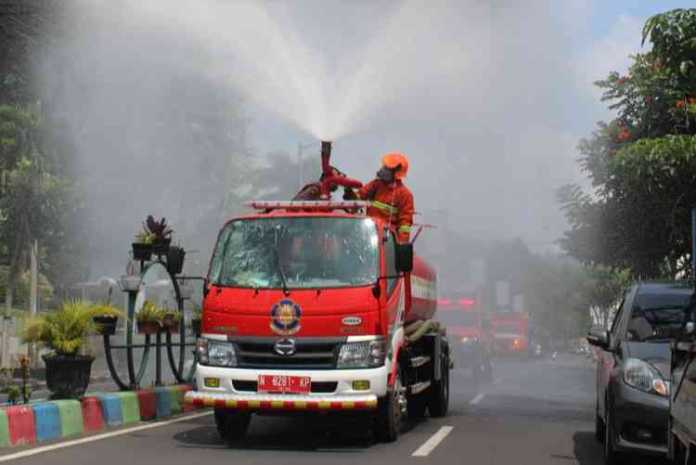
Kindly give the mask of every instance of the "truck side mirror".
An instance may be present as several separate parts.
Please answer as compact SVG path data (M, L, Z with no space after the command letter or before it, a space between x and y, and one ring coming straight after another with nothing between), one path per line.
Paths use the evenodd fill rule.
M413 243L402 243L404 244L397 243L395 246L395 267L398 272L407 273L411 272L413 269L413 263L414 259L413 250Z
M587 336L587 340L590 345L596 346L606 350L609 348L610 337L608 331L602 328L592 328Z

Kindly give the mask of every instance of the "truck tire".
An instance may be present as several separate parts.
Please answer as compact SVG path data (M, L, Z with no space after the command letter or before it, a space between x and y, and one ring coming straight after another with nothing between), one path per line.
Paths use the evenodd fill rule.
M406 413L406 399L401 380L401 374L398 370L393 390L388 391L387 395L378 401L378 408L375 420L374 431L377 440L381 442L393 442L397 440L402 428L404 414Z
M251 420L251 413L233 411L225 409L215 409L214 413L215 421L218 433L221 439L225 440L228 444L232 444L242 439L245 435Z
M447 414L449 402L449 361L447 356L441 358L441 377L440 381L433 381L430 393L430 398L428 404L428 408L429 412L432 417L442 417Z

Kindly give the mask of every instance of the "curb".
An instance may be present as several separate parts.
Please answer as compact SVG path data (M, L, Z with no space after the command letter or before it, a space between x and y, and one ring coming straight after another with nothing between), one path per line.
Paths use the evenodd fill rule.
M24 445L31 445L47 441L81 435L86 432L90 433L102 431L109 427L121 426L149 420L162 419L192 409L183 404L184 394L192 388L187 385L176 385L149 389L111 393L96 393L88 395L80 400L60 400L34 403L7 407L0 409L0 448Z

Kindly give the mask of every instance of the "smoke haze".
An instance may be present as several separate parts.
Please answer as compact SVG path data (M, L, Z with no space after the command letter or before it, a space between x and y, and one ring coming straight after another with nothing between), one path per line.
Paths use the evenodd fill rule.
M147 213L167 216L186 246L201 250L197 258L204 265L218 227L227 215L238 209L238 200L260 191L246 175L254 166L273 166L276 151L295 152L298 143L316 143L304 155L318 160L319 138L335 140L334 163L351 175L367 180L375 173L381 153L398 149L409 155L412 164L408 182L414 192L421 222L438 221L467 236L490 238L523 238L531 247L549 247L565 227L553 194L560 185L579 180L574 146L588 126L577 127L583 110L577 69L567 52L574 44L572 31L584 13L583 2L529 2L472 0L443 2L340 1L264 2L125 0L71 3L62 32L43 62L46 103L60 109L61 121L74 141L78 155L77 171L86 186L95 275L120 272L130 239ZM298 184L295 172L287 175Z

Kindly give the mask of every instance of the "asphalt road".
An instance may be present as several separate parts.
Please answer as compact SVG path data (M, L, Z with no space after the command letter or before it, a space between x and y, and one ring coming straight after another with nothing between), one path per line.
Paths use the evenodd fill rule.
M563 355L554 360L495 360L493 384L477 387L458 369L453 376L451 412L448 417L436 420L430 419L410 425L396 444L374 444L364 423L334 418L254 418L247 440L230 449L218 439L211 415L186 419L179 422L13 460L17 464L68 465L95 463L102 465L163 464L180 465L196 463L227 463L295 465L354 464L385 465L422 462L449 464L512 464L519 465L570 464L593 465L602 463L601 448L593 433L594 386L592 362L578 356ZM444 434L451 427L449 434L426 456L412 456L436 433ZM660 462L632 458L631 464L655 464Z

